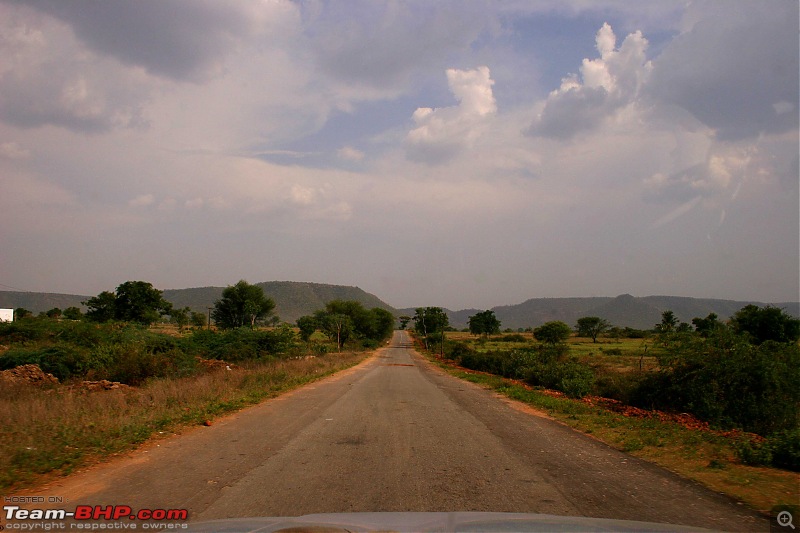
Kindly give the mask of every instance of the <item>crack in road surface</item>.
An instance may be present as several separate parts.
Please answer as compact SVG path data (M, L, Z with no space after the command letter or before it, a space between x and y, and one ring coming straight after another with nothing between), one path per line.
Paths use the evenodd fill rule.
M396 331L390 345L357 367L224 418L211 425L142 448L130 456L64 479L43 489L42 494L62 494L77 504L103 505L124 504L136 508L188 508L191 521L254 516L296 516L312 513L402 511L489 511L524 512L658 522L733 531L768 530L768 520L724 497L657 467L613 449L530 410L515 409L489 391L445 374L415 352L406 333Z

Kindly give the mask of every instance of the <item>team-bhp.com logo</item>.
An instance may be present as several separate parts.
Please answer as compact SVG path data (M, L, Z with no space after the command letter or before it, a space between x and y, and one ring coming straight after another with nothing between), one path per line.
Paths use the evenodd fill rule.
M24 509L15 505L4 505L5 529L32 530L40 528L34 527L23 527L33 521L55 522L68 520L75 521L69 524L69 529L100 529L98 521L141 521L146 523L140 524L143 529L165 529L166 522L185 522L188 518L188 509L142 509L134 511L130 506L122 505L96 506L78 505L73 512L62 509ZM136 529L136 523L129 523L121 527ZM173 529L177 526L186 528L185 524L170 524L169 529ZM67 524L63 524L57 529L67 529Z

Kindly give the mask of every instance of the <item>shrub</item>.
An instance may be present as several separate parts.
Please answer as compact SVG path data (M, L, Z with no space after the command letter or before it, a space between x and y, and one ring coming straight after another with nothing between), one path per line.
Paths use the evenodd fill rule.
M527 369L526 381L533 385L559 390L571 397L580 398L591 392L594 384L594 372L587 366L580 363L577 358L564 361L553 361L541 362L532 366Z
M595 370L595 379L594 383L593 394L600 396L617 400L627 404L631 403L631 399L635 391L641 386L641 382L645 379L646 374L641 372L619 372L604 370Z
M362 347L366 349L374 349L376 348L380 345L379 341L372 339L363 339L361 342Z
M461 342L452 342L446 344L446 348L445 353L448 358L455 360L458 364L462 364L462 359L466 354L467 358L476 352L468 344Z
M18 348L7 351L0 359L0 369L8 369L27 364L36 364L45 372L54 374L61 382L74 376L83 375L90 367L88 355L86 351L67 344L59 345L34 348Z
M561 343L565 341L570 337L572 330L570 326L563 322L559 321L550 321L534 329L533 334L536 339L546 343L553 344Z
M800 408L800 390L796 385L800 379L800 349L797 345L781 344L768 341L758 346L751 345L744 338L721 329L705 340L696 336L683 337L659 358L663 370L644 379L632 396L632 403L644 407L688 411L702 419L718 426L739 428L762 435L769 435L779 431L796 427Z
M312 343L311 348L314 354L317 355L324 355L328 353L329 349L327 345L322 343Z
M183 340L183 349L205 358L232 361L239 361L270 357L288 352L296 346L297 336L289 327L283 327L268 331L258 331L246 327L218 332L203 330L197 330Z
M518 334L509 334L494 338L491 340L498 342L514 342L523 343L529 341L523 335L516 333Z
M20 343L28 342L42 339L52 335L52 322L43 320L19 320L11 322L0 322L0 340L3 344Z
M777 433L769 439L772 455L772 465L776 467L783 468L794 471L800 472L800 428L797 427Z

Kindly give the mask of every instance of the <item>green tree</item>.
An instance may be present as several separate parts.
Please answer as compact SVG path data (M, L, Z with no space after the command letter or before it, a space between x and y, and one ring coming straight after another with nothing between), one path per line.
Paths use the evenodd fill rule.
M369 310L371 325L369 338L378 341L388 338L394 330L396 321L394 315L390 312L381 308L376 307Z
M33 316L32 312L27 309L21 307L14 309L14 319L17 320L28 318Z
M583 317L578 319L576 327L579 336L592 338L593 342L597 343L597 338L600 334L609 329L611 325L607 320L594 316L587 317Z
M757 345L767 341L773 341L781 343L796 343L800 337L800 320L785 313L782 309L771 306L760 307L752 304L744 307L733 316L730 323L734 332L748 335L751 341Z
M662 319L660 323L655 326L656 331L660 333L671 333L675 331L678 325L679 321L672 310L667 310L662 313Z
M247 326L254 328L257 321L269 315L275 307L274 301L264 295L262 288L251 284L244 280L240 280L237 284L224 288L221 299L215 302L212 316L217 326L223 329L229 329Z
M426 349L429 349L430 341L434 339L441 339L443 353L444 332L449 325L449 318L442 308L438 307L422 307L416 309L413 319L415 324L415 331L422 336Z
M193 327L201 328L207 325L207 315L202 312L192 312L190 316L190 321Z
M490 310L486 310L470 316L468 320L470 333L474 335L482 335L487 336L491 334L500 333L501 323L496 317L494 311Z
M353 333L354 328L352 318L344 314L321 310L313 315L321 330L328 338L337 343L337 351L340 352L343 346Z
M370 338L372 327L370 314L367 310L360 302L353 300L334 300L327 303L325 308L328 314L337 314L346 316L350 319L354 335L362 338Z
M390 312L377 307L367 310L360 302L352 300L334 300L327 303L325 312L329 314L340 314L349 317L352 327L352 335L358 338L379 341L391 335L394 329L395 319Z
M400 328L401 330L405 330L408 324L411 320L411 317L407 315L400 315L402 316L398 317L400 322Z
M56 307L47 311L46 314L47 317L57 319L61 317L62 315L62 311L60 308Z
M189 323L189 314L191 310L188 306L180 309L174 309L170 312L170 316L173 322L178 326L179 330L183 330Z
M83 316L81 311L78 307L72 306L65 309L63 313L64 318L71 320L80 320Z
M303 341L308 342L313 334L316 330L318 326L317 320L312 316L307 315L301 317L297 319L296 324L300 331L300 336Z
M164 299L160 290L154 288L151 283L140 281L128 281L117 287L114 304L114 319L122 321L133 322L148 325L158 320L160 316L169 314L172 309L171 304Z
M569 325L561 321L550 321L534 329L533 332L535 338L547 344L557 344L562 343L570 337L572 330Z
M114 319L115 315L115 294L109 291L103 291L96 296L82 302L80 302L87 307L86 318L96 322L107 322Z
M695 331L702 337L707 337L713 333L716 330L724 326L724 324L718 320L718 317L715 313L711 313L705 318L696 317L692 319L692 323L695 327Z

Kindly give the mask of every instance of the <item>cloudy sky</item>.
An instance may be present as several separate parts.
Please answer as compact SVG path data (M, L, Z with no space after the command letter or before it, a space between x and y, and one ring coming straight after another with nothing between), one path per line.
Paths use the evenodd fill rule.
M644 295L661 294L779 302L798 299L800 224L798 189L798 5L796 0L686 2L586 0L429 1L139 0L104 2L77 0L0 0L0 289L95 294L129 280L145 280L162 289L280 280L357 285L395 306L492 307L539 297Z

